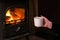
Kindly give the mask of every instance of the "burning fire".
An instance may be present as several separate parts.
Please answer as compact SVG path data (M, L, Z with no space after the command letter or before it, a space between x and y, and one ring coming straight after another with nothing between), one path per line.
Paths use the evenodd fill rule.
M25 10L22 8L15 8L12 10L13 9L9 9L6 13L6 24L8 24L11 23L9 24L14 23L12 24L19 22L20 22L25 19Z

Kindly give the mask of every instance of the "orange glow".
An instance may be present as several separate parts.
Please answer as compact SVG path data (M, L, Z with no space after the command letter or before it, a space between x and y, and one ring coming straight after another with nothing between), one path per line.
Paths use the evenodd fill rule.
M14 21L18 22L22 22L20 21L25 19L25 10L22 8L14 8L12 12L10 8L6 13L6 23L10 23L8 22L9 20L10 22L11 23L16 23ZM12 22L12 20L13 20L13 21Z

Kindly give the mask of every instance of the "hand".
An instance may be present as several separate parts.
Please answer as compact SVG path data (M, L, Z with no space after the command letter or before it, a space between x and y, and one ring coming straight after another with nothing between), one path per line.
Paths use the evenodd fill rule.
M52 22L45 17L44 16L40 16L43 18L44 22L43 28L44 27L48 27L46 28L52 29Z

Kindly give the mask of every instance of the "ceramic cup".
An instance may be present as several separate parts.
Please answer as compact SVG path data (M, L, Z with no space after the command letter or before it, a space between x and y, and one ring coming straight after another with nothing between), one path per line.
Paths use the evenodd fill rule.
M37 27L42 27L43 25L43 21L42 17L34 17L34 26Z

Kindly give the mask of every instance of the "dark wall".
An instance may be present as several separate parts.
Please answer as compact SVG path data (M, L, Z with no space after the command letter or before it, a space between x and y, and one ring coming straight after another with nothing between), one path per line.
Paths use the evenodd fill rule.
M60 0L39 0L38 3L39 15L41 15L41 14L45 16L51 21L57 24L60 24Z

